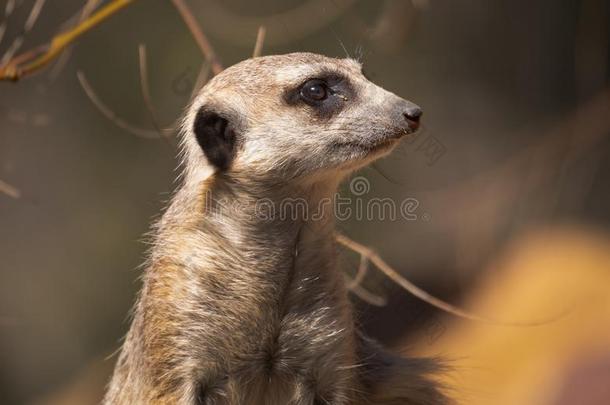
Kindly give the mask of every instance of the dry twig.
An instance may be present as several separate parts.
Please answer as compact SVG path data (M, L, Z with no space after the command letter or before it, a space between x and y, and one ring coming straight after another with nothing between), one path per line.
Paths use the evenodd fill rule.
M7 28L8 22L9 17L11 16L16 7L15 8L16 3L15 0L8 0L5 7L4 17L2 21L1 23L0 21L0 43L1 43Z
M210 63L212 71L215 75L221 72L223 69L222 65L213 48L210 42L205 35L196 20L189 8L183 0L171 0L181 16L185 24L188 28L207 61Z
M149 113L152 123L157 131L161 134L161 128L158 121L156 117L157 116L156 111L152 102L149 85L147 63L146 48L144 44L140 44L138 48L139 64L140 84L142 96L144 100L145 105Z
M13 42L9 47L7 51L0 60L0 66L5 65L13 56L19 49L23 43L27 35L33 27L38 18L46 0L36 0L24 25L24 27L21 33Z
M15 199L21 198L20 197L21 193L18 189L11 185L1 180L0 181L0 193L3 193Z
M202 65L190 95L190 100L194 99L197 94L198 90L202 88L208 80L211 72L211 65L209 62L205 61Z
M93 89L86 78L86 77L82 71L78 71L77 74L78 79L87 96L100 112L109 120L114 124L124 130L131 133L136 136L151 139L158 138L159 134L157 131L141 128L131 124L121 118L102 102ZM167 130L161 130L162 133L166 133Z
M383 260L378 254L371 249L341 234L337 234L336 238L339 243L365 257L394 282L421 300L435 307L458 317L474 321L507 326L537 326L547 324L557 320L566 315L567 311L564 311L557 316L545 320L526 322L509 322L501 321L468 312L431 295L403 277Z
M82 35L134 1L135 0L114 0L99 10L90 17L84 20L74 28L63 33L56 35L48 45L41 46L17 56L12 59L0 64L0 80L9 80L16 81L41 69L58 56L59 56L64 49ZM42 0L40 0L35 4L39 4ZM32 20L28 17L28 22ZM31 18L34 22L35 18Z
M214 74L220 73L223 68L211 44L197 23L186 3L182 0L172 0L172 2L179 12L185 24L188 28L202 52L206 60L199 74L191 98L199 87L208 77L210 67ZM82 72L78 72L78 78L81 85L89 98L102 114L117 126L137 136L147 138L157 138L153 131L138 127L125 121L121 118L100 100ZM146 107L151 117L151 121L163 139L172 134L173 130L161 128L157 119L157 114L151 99L148 81L148 72L146 60L146 49L142 44L139 49L140 82L142 94Z
M348 284L348 288L353 288L361 284L365 277L367 272L368 272L369 266L368 257L364 255L360 255L360 261L357 273L354 279Z
M270 45L285 45L301 39L330 25L336 21L356 4L357 0L312 0L302 1L283 11L264 16L255 16L236 13L219 0L196 1L196 13L200 17L209 33L230 43L242 46L249 46L251 42L250 37L260 26L265 26L268 34L265 42Z
M255 58L261 56L264 42L266 34L266 30L265 26L260 26L257 32L257 36L253 53L252 57Z
M387 300L386 298L372 293L361 286L357 284L353 280L346 276L347 284L348 289L359 298L364 301L371 305L375 306L380 307L387 305Z
M162 139L167 140L167 137L171 136L173 132L173 128L175 128L178 123L179 119L172 124L171 128L163 129L159 123L156 110L152 101L149 84L146 51L146 46L141 43L138 50L139 52L139 62L140 84L141 92L152 123L159 135Z
M101 0L87 0L85 4L77 14L64 23L60 29L60 31L66 30L69 27L79 24L91 15L91 14L98 6ZM71 55L73 45L68 45L58 58L51 69L49 76L51 81L55 80L66 64Z

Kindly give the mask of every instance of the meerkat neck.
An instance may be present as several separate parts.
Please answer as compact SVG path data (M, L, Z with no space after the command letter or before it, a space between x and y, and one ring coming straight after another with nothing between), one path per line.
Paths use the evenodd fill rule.
M304 182L281 185L220 176L207 183L201 212L202 226L214 227L232 242L246 249L253 241L268 238L275 243L293 244L296 235L304 242L308 242L312 239L325 239L333 236L334 226L333 198L336 191L338 182L331 179L318 182ZM282 245L274 245L278 248Z
M270 184L219 175L209 178L196 193L191 186L179 192L160 224L159 239L165 242L154 250L155 256L168 258L185 266L193 266L204 271L231 273L245 282L248 277L256 279L272 274L279 277L294 270L305 277L319 277L315 273L334 272L335 257L333 197L339 181L331 179L325 181L285 185ZM230 265L226 265L228 257L233 260ZM225 252L224 258L219 257L219 252ZM168 243L168 240L176 240L175 244Z

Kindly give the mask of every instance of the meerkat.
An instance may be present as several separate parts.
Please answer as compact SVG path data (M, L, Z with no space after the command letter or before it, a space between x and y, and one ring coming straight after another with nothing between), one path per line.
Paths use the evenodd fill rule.
M196 95L183 120L181 133L182 181L163 217L154 227L154 239L132 321L105 397L104 404L152 404L251 405L394 404L433 405L449 403L433 379L438 367L434 360L402 358L391 354L358 331L343 278L337 264L333 207L322 203L333 196L341 180L355 170L390 152L404 136L418 130L421 108L373 84L363 75L360 63L351 59L335 59L306 52L246 59L217 75ZM302 207L316 211L316 215L303 215ZM304 204L284 204L287 200Z

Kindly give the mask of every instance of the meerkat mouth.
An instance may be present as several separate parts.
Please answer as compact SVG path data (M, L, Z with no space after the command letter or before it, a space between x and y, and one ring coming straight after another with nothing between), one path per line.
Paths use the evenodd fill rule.
M343 149L346 148L354 150L358 150L366 152L368 154L376 152L380 152L391 148L398 144L403 137L413 132L408 131L404 131L372 142L357 142L353 141L345 142L336 142L334 145L335 148L339 148Z
M387 139L382 141L374 143L343 142L337 143L333 145L335 149L344 149L355 150L365 152L368 154L376 151L380 151L390 147L397 142L397 139Z

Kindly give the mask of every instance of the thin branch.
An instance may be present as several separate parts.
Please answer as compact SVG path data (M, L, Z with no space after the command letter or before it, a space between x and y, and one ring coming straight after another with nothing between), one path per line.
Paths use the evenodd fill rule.
M148 111L153 125L157 131L161 134L161 127L157 119L157 114L151 99L148 76L147 60L146 53L146 48L144 44L140 44L138 48L139 60L139 64L140 84L142 96L144 100L145 105Z
M364 256L389 278L407 291L427 303L435 307L458 317L474 321L505 326L539 326L553 322L565 316L568 311L564 311L558 315L545 320L526 322L505 322L472 313L457 307L431 295L403 277L383 260L378 254L371 249L354 241L344 235L338 234L336 236L337 241L344 246Z
M147 62L146 49L145 45L140 44L138 49L139 57L140 86L143 99L150 116L151 121L156 130L161 138L169 145L168 138L175 132L171 129L163 129L160 124L157 118L157 113L152 101L150 90L148 75L148 66ZM179 120L179 119L172 124L172 128L175 128Z
M37 47L35 52L31 51L27 52L23 55L17 56L14 60L10 60L5 64L0 64L0 80L9 80L16 81L41 69L54 59L69 45L82 35L134 1L135 0L114 0L83 21L72 29L60 34L56 35L49 44L41 47Z
M91 14L97 7L102 0L88 0L77 14L64 23L60 29L62 31L74 25L78 25L79 24L91 15ZM58 76L65 66L71 55L73 45L68 45L58 58L56 62L51 69L49 75L50 81L54 81Z
M68 19L60 25L60 31L65 31L76 26L90 16L100 4L104 0L86 0L85 4L74 14Z
M27 35L33 27L38 18L46 0L36 0L25 23L22 33L15 39L6 52L0 61L0 67L6 64L20 48L24 41Z
M357 296L364 301L372 305L380 307L384 306L388 303L385 298L372 293L361 286L361 284L365 277L369 269L369 264L368 257L361 254L359 266L356 275L353 279L346 275L345 276L346 282L347 280L346 286L350 292L354 293Z
M8 0L5 7L5 18L7 18L12 14L16 7L16 1L14 0Z
M197 77L190 96L190 100L194 99L198 92L205 84L208 80L211 72L211 65L209 62L205 61L202 66Z
M6 16L10 16L15 9L16 7L16 1L14 0L8 0L6 5L5 8L5 14Z
M353 289L360 285L364 279L369 268L369 264L368 257L364 255L360 255L360 260L359 267L357 273L355 277L347 286L349 289Z
M6 31L7 25L7 21L2 21L4 22L0 23L0 45L1 43L3 38Z
M0 193L3 193L15 199L16 199L20 198L21 194L19 190L15 187L1 180L0 181Z
M131 124L121 118L102 102L95 92L82 71L78 71L77 76L80 84L88 97L97 109L109 120L118 127L131 133L136 136L149 139L154 139L159 138L159 134L157 131L141 128ZM162 130L163 133L171 130Z
M266 28L268 34L266 40L267 45L277 45L293 43L330 25L348 12L359 1L353 0L305 0L298 2L291 2L297 5L280 12L262 16L252 16L234 12L231 7L227 7L223 1L218 0L192 1L197 5L196 11L208 32L221 39L236 45L245 46L251 46L250 36L263 24Z
M350 279L347 275L345 276L348 285L349 290L361 299L369 304L375 306L382 307L388 304L386 298L377 295L370 292L361 286L354 283L354 280Z
M258 28L257 35L252 57L255 58L261 56L264 43L266 34L266 30L265 26L262 25Z
M212 71L215 75L220 73L224 69L211 44L203 32L189 8L183 0L171 0L178 11L206 59L211 65Z
M15 0L8 0L5 7L4 17L1 23L0 24L0 43L1 43L7 28L8 22L9 17L10 17L15 9Z

